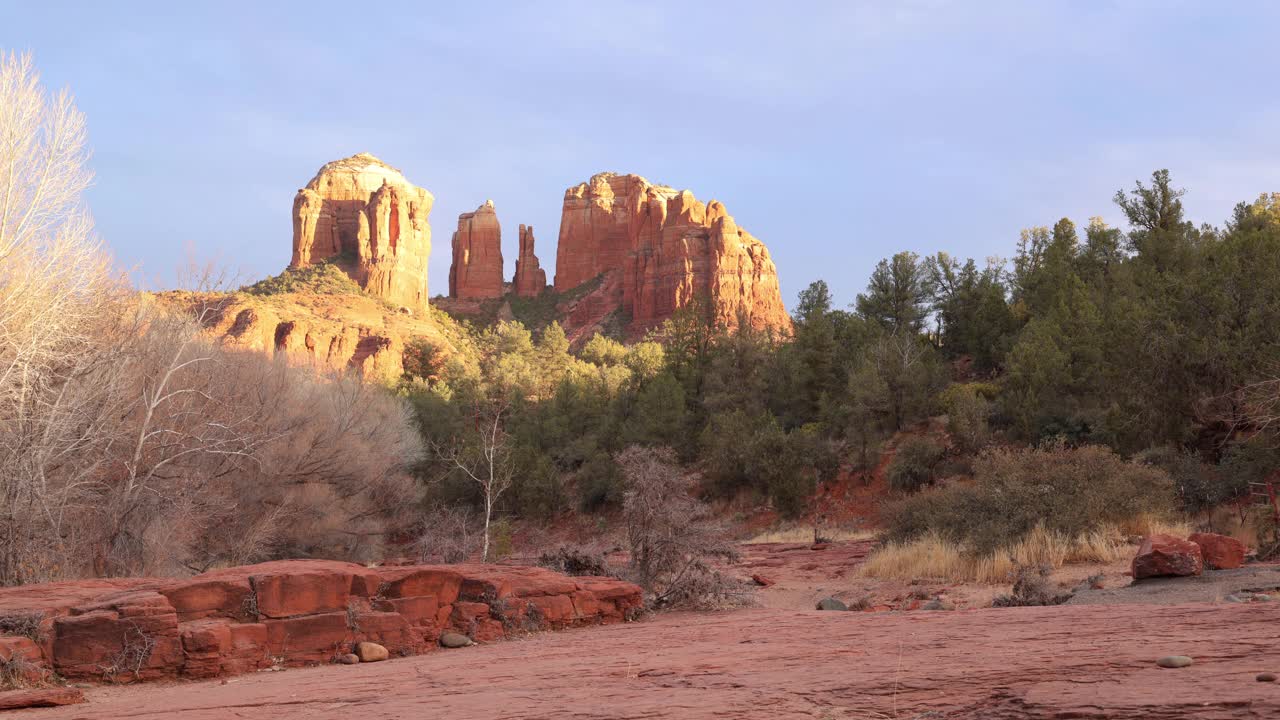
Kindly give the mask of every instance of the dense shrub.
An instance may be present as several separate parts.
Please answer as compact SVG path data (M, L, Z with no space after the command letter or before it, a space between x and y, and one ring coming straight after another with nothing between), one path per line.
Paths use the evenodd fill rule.
M994 395L993 386L985 383L954 384L940 395L940 401L947 415L947 429L953 441L960 451L966 453L976 452L986 445L990 437L989 423L993 407L989 398Z
M702 434L701 443L706 489L714 495L731 498L745 491L769 499L781 514L790 518L801 514L818 483L832 478L838 468L838 458L817 425L806 425L787 434L773 417L765 413L750 415L740 409L713 418Z
M612 457L605 453L598 453L585 463L577 473L577 485L580 510L587 512L596 512L621 506L625 487L622 472Z
M1173 485L1167 473L1157 468L1125 461L1108 448L1093 446L1074 448L1055 446L1037 449L992 451L982 456L975 464L975 482L922 493L897 504L889 512L890 535L899 540L911 539L932 531L963 544L974 552L984 554L1014 544L1037 527L1072 538L1109 524L1118 524L1141 514L1166 515L1175 507Z
M914 492L933 482L935 470L945 454L945 448L935 441L925 438L909 438L902 443L887 468L887 478L891 488L900 492Z
M337 295L360 294L363 290L337 265L330 262L321 262L309 266L287 269L277 276L271 276L245 287L240 291L253 295L267 296L279 294L303 292L307 293Z

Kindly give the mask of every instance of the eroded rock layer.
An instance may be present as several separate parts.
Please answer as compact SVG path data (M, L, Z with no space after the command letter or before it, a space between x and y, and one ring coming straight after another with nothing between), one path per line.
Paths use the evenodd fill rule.
M452 260L449 279L449 297L464 299L480 299L501 297L503 293L503 260L501 250L501 230L493 203L490 199L472 213L464 213L459 216L458 227L452 238Z
M437 650L442 633L454 631L481 643L525 632L620 621L642 601L639 587L612 578L568 577L542 568L474 565L366 567L349 563L319 560L287 560L219 570L180 580L146 578L56 583L0 590L0 611L11 616L40 616L40 640L0 634L0 651L8 658L19 652L32 667L72 680L127 682L179 677L197 678L236 674L272 667L287 667L334 662L363 641L381 644L395 657Z
M547 286L546 273L541 267L535 252L535 241L532 227L521 224L519 228L519 254L516 264L515 275L513 281L514 291L518 296L527 297L535 297L541 294Z
M427 271L431 240L428 218L434 199L431 193L408 182L401 173L372 155L361 153L323 166L313 179L296 194L293 207L293 250L291 267L302 267L326 260L336 262L364 289L393 303L410 307L425 306L428 298Z
M620 307L630 318L633 333L661 322L678 309L702 298L712 320L733 328L743 321L757 328L789 329L791 324L781 298L776 268L764 244L740 228L718 200L705 205L690 192L652 184L641 176L602 173L566 191L562 213L555 281L556 291L565 292L605 273L616 273L622 276Z

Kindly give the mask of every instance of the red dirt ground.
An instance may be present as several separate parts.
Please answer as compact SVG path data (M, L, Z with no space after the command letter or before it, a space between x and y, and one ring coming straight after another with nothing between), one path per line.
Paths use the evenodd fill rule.
M1144 718L1280 718L1280 684L1255 682L1256 672L1280 669L1280 603L1243 605L1134 605L965 610L952 612L864 613L757 609L707 614L668 614L645 622L557 633L369 665L324 667L253 675L208 682L90 689L86 705L19 712L12 716L35 720L110 719L339 718L820 718L830 720L869 720L881 718ZM1166 654L1192 655L1196 664L1176 671L1157 668L1154 660Z

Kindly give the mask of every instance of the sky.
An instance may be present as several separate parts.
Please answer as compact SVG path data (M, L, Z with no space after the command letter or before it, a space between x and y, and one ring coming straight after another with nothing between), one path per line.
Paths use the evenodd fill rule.
M166 287L189 256L220 264L248 281L279 272L290 259L292 197L326 161L371 151L435 195L430 292L446 293L451 239L457 216L492 198L502 224L506 276L513 274L519 223L534 225L541 262L552 277L563 191L600 171L631 172L723 202L737 221L771 249L788 307L812 280L826 279L840 305L852 302L877 261L901 250L979 258L1012 256L1019 230L1069 217L1082 225L1093 215L1123 225L1111 196L1162 167L1170 169L1193 220L1221 225L1234 204L1280 188L1280 95L1274 87L1280 2L891 2L613 1L420 3L238 2L80 2L0 0L0 50L30 51L48 87L70 89L88 120L96 181L87 198L104 240L144 287Z

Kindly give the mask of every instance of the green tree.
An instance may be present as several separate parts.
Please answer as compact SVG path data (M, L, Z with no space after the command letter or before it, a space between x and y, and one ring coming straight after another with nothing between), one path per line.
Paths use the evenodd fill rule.
M918 256L911 252L899 252L890 259L881 261L872 273L866 292L857 296L855 305L859 313L870 320L874 321L890 333L905 333L916 334L921 332L927 314L931 290L925 270Z

